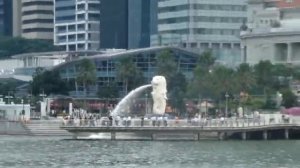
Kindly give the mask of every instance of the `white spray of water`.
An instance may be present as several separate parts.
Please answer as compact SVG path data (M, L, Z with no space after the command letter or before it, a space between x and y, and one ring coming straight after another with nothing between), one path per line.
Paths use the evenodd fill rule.
M130 100L137 96L140 92L152 86L149 83L148 85L144 85L137 88L133 90L127 95L117 104L116 108L112 111L111 116L113 117L115 117L122 114L120 113L125 110L123 109L126 109L128 105Z

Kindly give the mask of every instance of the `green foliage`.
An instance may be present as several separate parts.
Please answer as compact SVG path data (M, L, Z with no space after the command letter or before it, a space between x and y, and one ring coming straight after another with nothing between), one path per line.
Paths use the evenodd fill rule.
M46 95L55 94L60 94L67 95L69 90L69 87L67 82L61 79L59 74L58 71L46 71L40 68L37 68L36 72L33 78L33 81L30 82L30 88L33 95L38 95L42 93L45 93Z
M255 64L254 68L256 79L257 84L262 87L267 88L265 87L270 87L272 83L272 66L273 66L270 61L261 61L256 65Z
M224 94L227 92L238 101L244 105L252 109L263 108L274 109L276 104L273 99L275 93L279 90L283 90L285 93L285 98L284 105L288 107L295 105L295 98L292 94L290 88L290 82L295 79L300 79L300 67L291 67L284 65L274 65L269 62L271 61L261 61L253 67L245 63L234 69L222 66L213 65L213 59L206 52L206 56L200 57L194 72L194 77L192 81L189 82L188 93L189 98L197 99L198 98L206 98L214 100L222 105L225 101ZM242 92L248 95L265 95L258 100L255 99L245 101L239 96ZM229 98L229 104L232 102L231 98Z
M289 108L292 107L297 106L297 98L291 90L287 89L284 89L280 91L282 93L282 97L283 99L282 104L285 108Z
M8 94L8 91L11 95L11 93L15 93L16 89L16 87L20 85L22 83L13 79L4 79L6 80L1 80L0 83L0 95L4 95L3 96Z
M156 75L160 75L165 76L166 79L169 84L169 81L172 77L177 71L177 65L175 61L175 59L171 52L172 51L167 50L163 50L157 57L156 55L156 67L157 65Z
M211 52L205 52L203 53L199 56L197 61L197 65L195 69L195 73L199 75L205 73L209 73L209 72L214 64L216 59L214 58L216 57L213 57Z
M108 83L106 86L99 88L99 89L97 94L99 98L118 98L118 88L117 83L113 82Z
M184 100L187 87L187 82L184 75L182 73L178 72L179 73L174 74L170 80L169 89L169 97L170 101L169 102L171 106L179 110L179 112L184 112L185 110L185 104ZM180 115L182 115L181 113Z
M94 63L90 60L85 58L86 59L82 59L78 65L78 69L79 69L77 74L76 81L83 86L84 90L85 96L87 96L87 90L89 86L95 84L95 83L97 79L96 72L96 67Z
M0 40L0 58L7 58L13 55L18 54L34 52L41 52L56 51L61 50L61 48L54 46L52 41L45 40L29 39L22 38L18 37L13 38L5 37L1 37Z
M118 63L117 64L117 79L118 81L122 81L125 88L125 94L127 94L129 89L130 90L131 90L142 84L144 81L143 75L141 70L137 68L131 57L126 57L121 59L120 59Z
M236 73L236 77L235 79L237 80L238 88L239 90L245 92L249 92L254 86L255 88L256 82L255 77L253 72L253 68L248 64L246 63L242 63L244 64L240 64L240 65L237 69Z
M91 60L87 59L83 59L79 64L78 69L79 67L79 70L77 76L77 82L81 84L87 85L90 84L94 84L96 81L96 67L94 63Z
M215 61L215 59L212 55L211 52L205 52L199 56L196 67L194 71L194 78L189 85L188 96L191 97L198 98L201 94L201 97L205 98L212 97L212 91L211 93L212 88L211 87L212 75L210 74Z

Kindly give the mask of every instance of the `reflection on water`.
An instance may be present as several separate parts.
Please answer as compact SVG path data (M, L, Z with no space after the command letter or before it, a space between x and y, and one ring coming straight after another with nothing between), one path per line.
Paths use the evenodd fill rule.
M148 168L154 167L165 168L179 168L183 167L188 168L200 167L205 168L248 168L269 167L273 168L282 167L299 167L300 163L298 157L300 153L300 141L204 141L197 142L149 141L119 141L97 140L92 141L74 140L64 140L59 137L55 138L51 137L18 137L2 136L0 139L0 167L45 168L53 167L80 168L108 167L111 168L131 167Z

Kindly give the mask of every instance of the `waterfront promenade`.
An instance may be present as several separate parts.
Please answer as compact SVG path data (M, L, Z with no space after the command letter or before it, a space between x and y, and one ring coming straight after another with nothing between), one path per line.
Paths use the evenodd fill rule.
M61 128L73 134L73 138L77 138L81 135L88 135L100 133L110 133L110 140L118 140L118 133L133 133L139 135L148 136L150 140L160 140L164 138L167 140L176 137L186 138L190 140L198 140L205 139L208 137L221 140L232 139L239 139L243 140L252 139L262 140L273 139L283 139L298 138L300 131L300 125L291 121L281 120L276 122L274 121L268 121L241 119L237 120L229 119L221 120L217 119L208 121L197 121L197 122L189 120L169 120L166 122L160 121L160 123L155 123L149 119L145 121L137 119L132 119L129 124L128 121L124 121L117 124L114 122L106 121L100 121L88 120L83 123L70 121L64 124Z

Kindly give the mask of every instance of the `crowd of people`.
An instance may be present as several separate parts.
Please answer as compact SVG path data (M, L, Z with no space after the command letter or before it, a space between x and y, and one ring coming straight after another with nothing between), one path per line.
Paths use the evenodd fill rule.
M80 109L74 109L72 113L68 116L64 117L63 124L63 125L68 126L142 126L146 125L153 126L168 126L168 117L166 116L153 116L149 117L141 116L143 117L119 116L114 116L116 117L108 116L101 116L100 114L96 114L88 113L84 110Z

